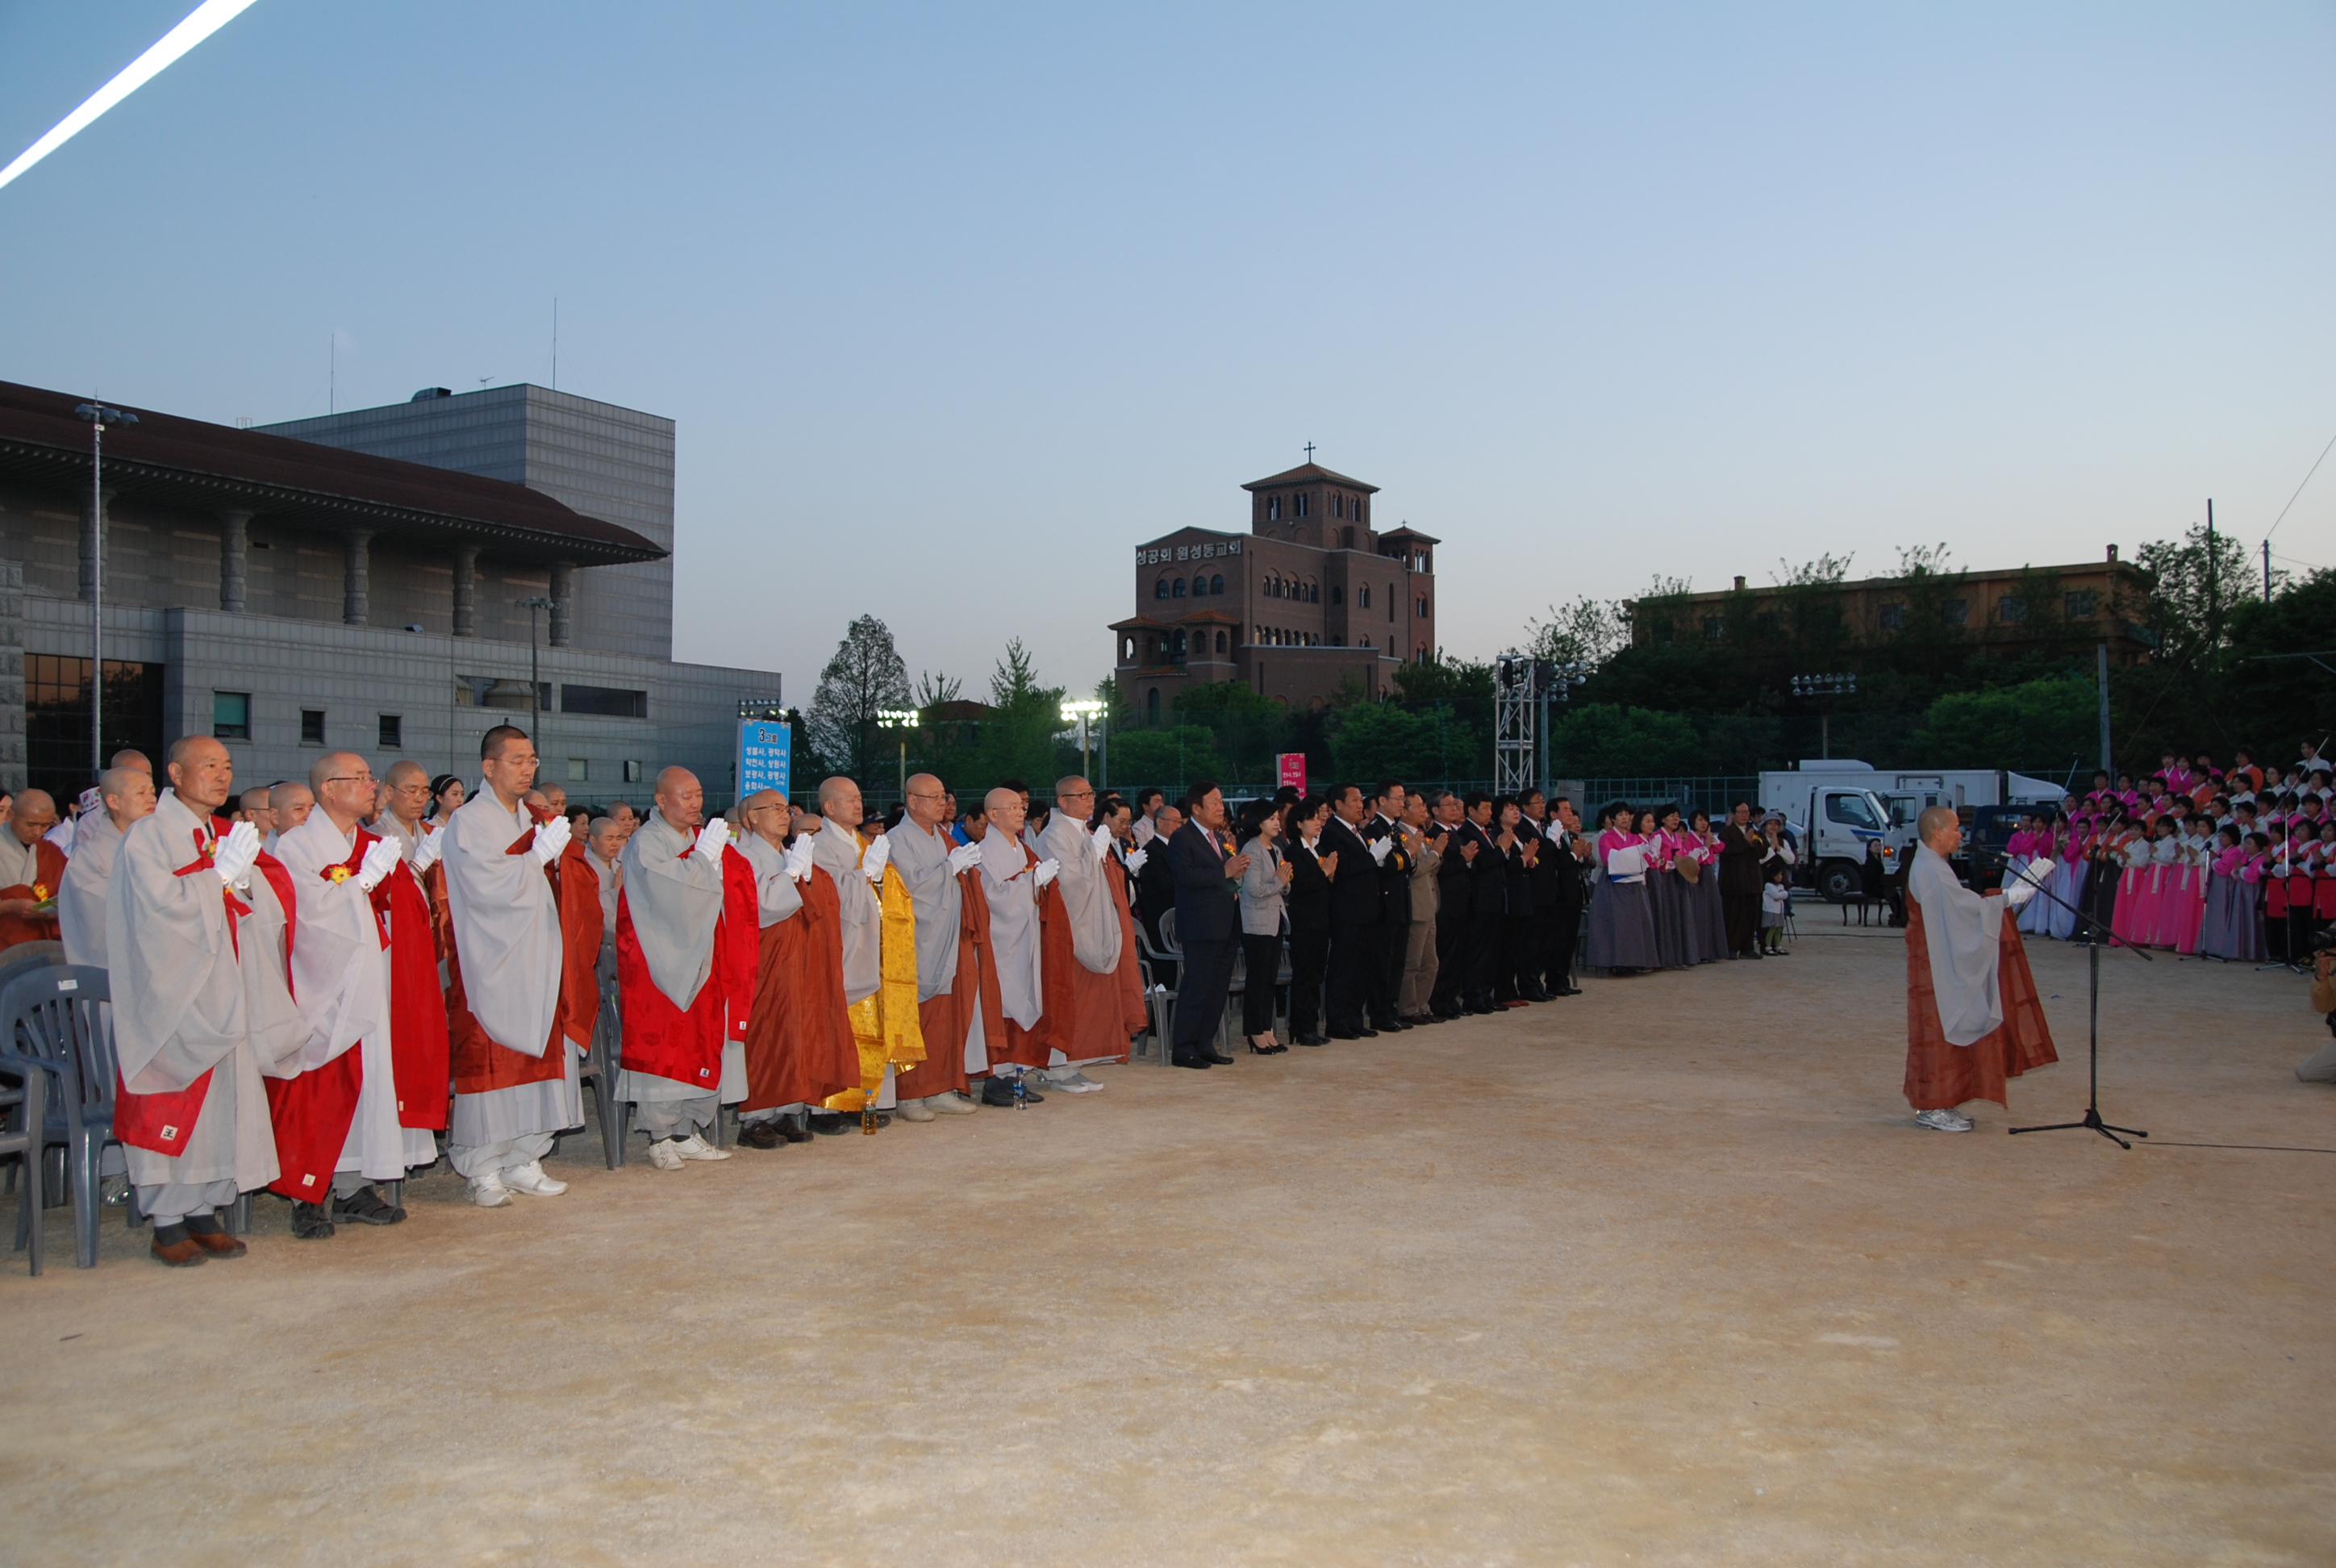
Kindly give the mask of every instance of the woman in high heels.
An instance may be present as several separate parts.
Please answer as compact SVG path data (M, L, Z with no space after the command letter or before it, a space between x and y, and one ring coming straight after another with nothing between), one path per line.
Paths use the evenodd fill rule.
M1285 924L1285 891L1294 873L1278 849L1283 818L1271 799L1249 802L1240 815L1239 837L1250 859L1238 892L1244 958L1243 1031L1253 1055L1281 1054L1289 1048L1276 1039L1273 1026Z

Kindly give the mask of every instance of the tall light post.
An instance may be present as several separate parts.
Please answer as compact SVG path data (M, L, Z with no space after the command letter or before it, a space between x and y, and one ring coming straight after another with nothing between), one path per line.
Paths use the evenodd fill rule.
M1105 712L1105 705L1098 700L1064 701L1060 706L1060 717L1066 724L1076 723L1081 732L1082 773L1092 780L1089 737L1089 723Z
M92 483L91 522L92 542L92 668L91 691L92 777L102 776L103 766L102 725L103 667L102 642L102 592L103 494L102 482L102 433L109 424L134 425L140 422L133 413L92 402L77 405L75 413L92 425Z
M1853 672L1814 675L1796 675L1789 679L1792 695L1797 698L1812 698L1819 700L1821 716L1821 759L1830 759L1829 725L1832 698L1843 695L1854 695L1856 690L1856 677Z
M875 717L879 727L898 731L899 789L900 801L905 804L906 755L906 731L917 726L920 721L920 714L915 710L879 710Z
M541 595L515 600L515 607L528 609L530 613L530 740L535 746L540 760L546 756L540 730L540 690L538 646L539 635L539 614L551 608L551 601Z

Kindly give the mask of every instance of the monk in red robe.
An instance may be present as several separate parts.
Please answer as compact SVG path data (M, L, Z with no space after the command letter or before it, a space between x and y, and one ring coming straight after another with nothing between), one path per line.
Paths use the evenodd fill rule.
M0 950L27 941L58 940L59 930L54 901L63 881L68 856L44 836L56 823L57 811L52 797L44 790L26 789L15 797L14 809L5 828L0 830Z
M845 1002L840 895L831 877L813 862L807 839L786 848L793 812L774 792L759 792L741 804L748 835L739 847L755 879L759 928L756 961L744 1043L747 1090L742 1105L742 1143L762 1149L809 1139L809 1108L861 1082L859 1053Z
M1919 1125L1940 1131L1968 1132L1974 1124L1956 1107L1973 1099L2006 1105L2006 1081L2058 1059L2017 929L2003 897L1981 897L1962 887L1948 862L1962 842L1959 819L1952 807L1933 806L1922 812L1917 826L1922 839L1908 876L1908 1047L1904 1090Z

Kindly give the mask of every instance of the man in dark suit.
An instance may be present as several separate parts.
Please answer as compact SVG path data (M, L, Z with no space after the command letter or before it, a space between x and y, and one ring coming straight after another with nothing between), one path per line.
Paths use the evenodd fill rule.
M1218 785L1206 782L1193 785L1183 808L1189 820L1167 840L1166 855L1173 879L1177 940L1183 956L1178 988L1171 1060L1173 1066L1195 1068L1231 1064L1233 1058L1218 1052L1214 1043L1228 998L1233 958L1240 942L1237 898L1234 890L1249 862L1225 840L1226 811Z
M1470 950L1474 881L1473 862L1482 849L1466 833L1461 796L1456 792L1441 792L1431 803L1432 815L1446 834L1438 868L1438 903L1436 937L1439 969L1429 1010L1445 1019L1461 1017L1466 1011L1467 953Z
M1368 963L1367 991L1370 1026L1382 1032L1406 1030L1413 1027L1400 1018L1397 1010L1410 920L1410 874L1412 860L1401 826L1406 792L1399 781L1383 780L1375 791L1360 836L1377 857L1376 879L1380 898L1379 913ZM1383 852L1376 848L1383 841L1389 846Z
M1176 806L1163 804L1154 816L1154 834L1142 847L1147 851L1144 863L1135 877L1135 912L1153 950L1164 952L1168 946L1162 933L1161 917L1175 909L1175 882L1166 847L1186 819ZM1173 989L1177 982L1177 967L1173 960L1163 959L1153 967L1155 982Z
M1582 991L1572 984L1573 967L1589 888L1587 870L1591 844L1582 833L1581 823L1569 798L1561 796L1554 800L1544 833L1544 855L1552 857L1562 871L1554 884L1555 904L1545 983L1552 996L1579 995Z
M1492 797L1483 792L1470 792L1465 798L1465 831L1480 849L1471 864L1471 941L1465 952L1465 1003L1469 1011L1484 1015L1495 1011L1494 983L1505 937L1507 856L1496 836Z
M1375 1038L1378 1031L1365 1020L1370 995L1369 969L1377 950L1383 898L1372 856L1360 831L1367 811L1359 786L1343 784L1331 790L1332 816L1320 839L1322 852L1336 852L1340 873L1331 883L1331 941L1327 980L1327 1033L1333 1039Z

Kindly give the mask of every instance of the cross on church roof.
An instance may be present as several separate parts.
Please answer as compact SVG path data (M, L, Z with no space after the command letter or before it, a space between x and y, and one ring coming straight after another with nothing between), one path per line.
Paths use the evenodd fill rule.
M1315 443L1309 442L1305 446L1308 461L1311 463L1316 448Z

